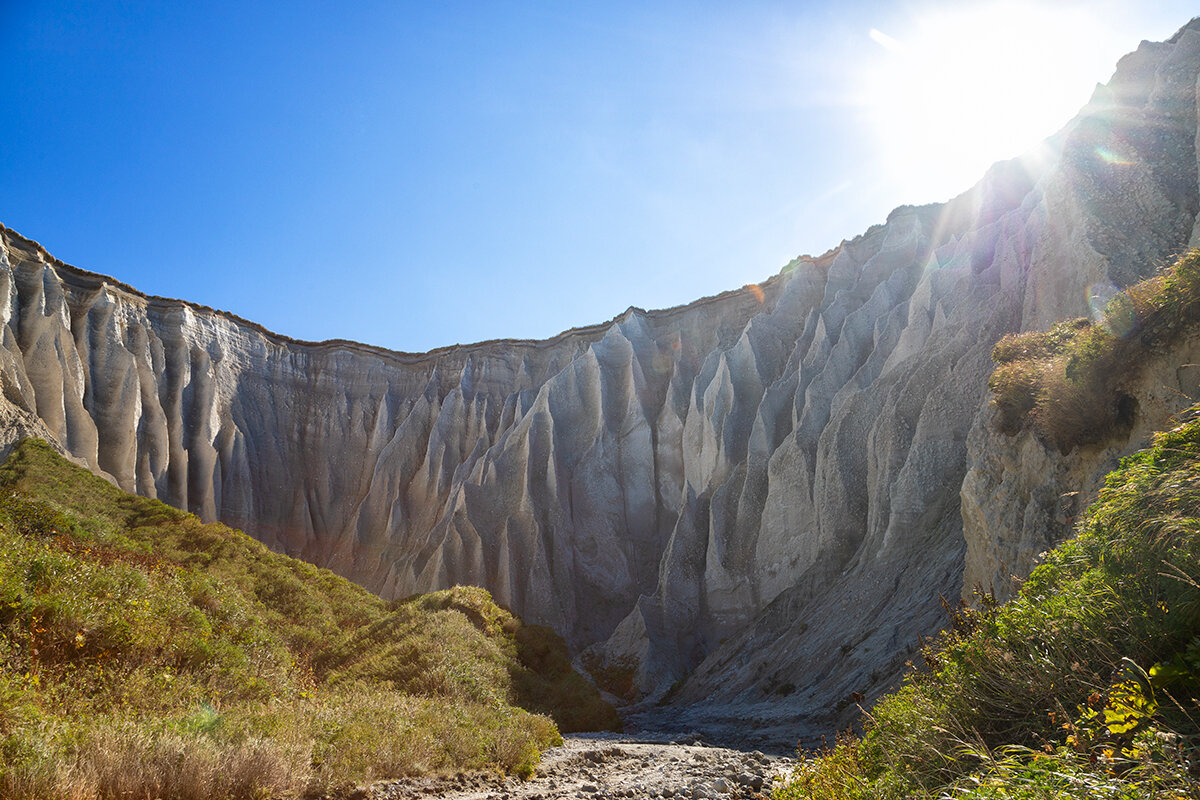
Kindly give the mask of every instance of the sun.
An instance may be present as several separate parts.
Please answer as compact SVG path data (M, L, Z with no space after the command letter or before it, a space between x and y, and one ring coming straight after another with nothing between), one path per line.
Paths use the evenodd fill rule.
M880 139L883 164L891 181L903 184L916 202L943 200L972 186L992 163L1028 152L1066 123L1087 102L1097 82L1107 80L1114 65L1114 55L1133 48L1113 31L1104 31L1085 6L1000 2L987 4L966 3L930 9L866 32L874 46L862 69L862 106L869 124Z

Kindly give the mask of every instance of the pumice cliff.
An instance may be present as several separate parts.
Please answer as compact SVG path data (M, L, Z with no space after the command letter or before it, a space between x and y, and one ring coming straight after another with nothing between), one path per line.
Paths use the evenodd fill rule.
M964 504L974 510L1004 477L986 467L990 349L1001 335L1088 313L1086 286L1139 280L1198 239L1196 79L1200 76L1200 32L1191 24L1166 43L1142 43L1069 125L1034 154L995 166L976 187L946 204L898 208L885 222L817 257L800 257L762 284L664 311L629 310L607 323L571 330L545 341L496 341L408 355L350 342L296 342L228 314L181 301L147 297L113 279L69 267L14 231L0 229L0 411L7 441L35 431L122 487L242 528L274 548L330 568L389 598L466 582L483 586L529 621L550 625L630 699L662 699L696 727L726 718L794 740L798 717L818 731L853 691L871 694L894 679L917 640L945 622L942 598L958 598L968 578L990 580L1002 555L964 538ZM972 466L992 476L963 484ZM1004 516L993 509L971 521Z

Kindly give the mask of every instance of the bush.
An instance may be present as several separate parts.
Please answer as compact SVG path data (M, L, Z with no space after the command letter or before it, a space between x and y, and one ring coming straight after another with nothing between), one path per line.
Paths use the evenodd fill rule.
M1082 318L1059 323L1046 332L1029 332L1005 336L995 345L992 356L997 366L987 385L993 393L997 430L1012 435L1030 427L1046 442L1064 453L1077 446L1100 442L1131 424L1137 403L1123 389L1135 380L1148 357L1170 345L1200 321L1200 251L1191 251L1161 274L1119 292L1105 308L1100 323L1094 325Z

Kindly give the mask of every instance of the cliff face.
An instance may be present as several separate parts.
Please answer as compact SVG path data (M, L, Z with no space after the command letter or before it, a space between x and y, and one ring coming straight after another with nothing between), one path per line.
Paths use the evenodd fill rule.
M968 439L968 470L961 491L964 534L968 546L964 577L964 594L978 587L1004 601L1012 595L1018 579L1028 575L1040 554L1066 537L1076 518L1097 496L1107 474L1117 467L1120 459L1146 447L1155 432L1171 428L1176 417L1200 399L1200 333L1192 329L1171 346L1144 353L1145 362L1127 376L1121 389L1134 409L1128 429L1113 430L1104 441L1060 452L1027 430L1011 437L996 431L992 409L986 409Z
M991 575L995 553L965 546L960 494L969 465L968 442L987 437L986 380L992 343L1006 332L1086 313L1089 283L1124 284L1144 276L1197 237L1196 89L1200 65L1200 32L1186 29L1168 43L1141 45L1076 120L1035 155L996 166L972 191L944 205L898 208L886 222L818 258L800 258L763 284L657 313L631 309L613 321L540 341L496 341L411 355L345 342L290 341L230 315L178 301L146 297L111 279L70 268L10 230L0 230L0 375L7 439L42 429L72 456L126 488L241 528L276 548L335 570L388 597L464 583L480 584L530 621L552 625L594 664L630 676L639 694L657 695L694 667L692 677L671 695L702 714L768 722L827 708L850 692L886 684L915 643L945 619L939 596L958 597L964 576ZM968 483L968 504L992 484Z

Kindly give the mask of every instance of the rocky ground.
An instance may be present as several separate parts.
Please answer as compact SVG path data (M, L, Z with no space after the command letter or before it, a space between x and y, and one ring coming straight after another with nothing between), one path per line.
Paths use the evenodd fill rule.
M677 741L654 741L634 736L586 734L567 737L563 746L546 751L534 776L529 780L485 774L407 779L374 784L365 796L373 800L425 800L432 797L453 800L556 800L560 798L580 798L600 800L611 798L685 798L689 800L727 800L766 797L774 776L786 772L795 762L789 758Z

